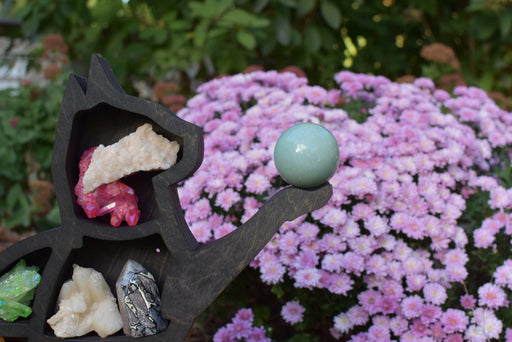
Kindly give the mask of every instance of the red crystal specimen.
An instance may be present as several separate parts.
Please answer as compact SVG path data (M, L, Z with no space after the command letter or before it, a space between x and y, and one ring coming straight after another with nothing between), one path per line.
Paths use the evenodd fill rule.
M77 203L81 206L88 217L92 218L110 213L111 217L110 222L112 226L117 227L121 224L124 219L130 226L136 225L140 216L140 212L137 205L138 199L133 189L119 180L106 184L100 186L90 193L85 193L83 185L83 177L91 162L92 155L96 147L92 147L84 152L79 163L79 180L74 190L77 197Z

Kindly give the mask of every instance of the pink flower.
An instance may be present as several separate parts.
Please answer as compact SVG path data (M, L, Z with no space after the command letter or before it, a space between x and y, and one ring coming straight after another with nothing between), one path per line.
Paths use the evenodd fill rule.
M254 315L251 309L240 309L232 321L225 326L220 328L213 337L213 342L235 342L241 340L255 342L270 342L270 339L267 338L262 327L254 327L252 326Z
M365 268L368 274L374 274L379 277L384 277L386 274L387 269L386 260L380 255L372 255L368 260L365 265Z
M448 265L446 268L446 274L450 282L461 282L467 278L468 274L467 270L464 266L453 264L455 265Z
M423 304L423 299L417 295L413 295L403 299L401 303L402 314L407 318L409 319L417 317L419 317L423 309L424 303Z
M343 254L326 254L323 259L322 262L322 269L332 272L337 272L342 268L343 264L344 258Z
M353 252L348 252L344 254L344 261L343 265L348 272L351 272L357 275L361 273L364 269L364 258L358 254L357 254Z
M344 333L348 332L354 325L352 321L351 320L349 315L345 313L341 313L334 317L334 326L339 332Z
M240 339L248 337L250 329L251 330L252 329L251 322L242 320L238 320L231 323L230 322L227 326L230 331L232 336L238 339Z
M340 295L346 295L348 291L352 289L354 282L351 277L343 273L338 274L331 274L328 278L328 284L327 289L332 293Z
M253 327L252 332L251 330L250 334L247 339L247 342L271 342L271 339L266 336L265 329L262 327Z
M228 222L229 223L224 223L222 224L214 230L214 239L218 239L230 233L236 229L236 228L233 224Z
M297 301L289 301L283 306L281 311L281 315L285 321L291 324L295 324L301 322L303 319L303 315L305 311L305 308Z
M506 328L505 333L505 341L508 342L512 342L512 329L510 328Z
M198 242L203 243L210 241L211 237L212 237L208 222L206 221L196 221L198 222L194 222L190 225L190 229L192 233Z
M243 320L244 321L252 322L254 318L254 313L253 315L252 309L246 308L245 309L241 309L238 311L233 319L233 321Z
M321 275L318 269L314 268L307 268L298 270L294 277L295 281L294 286L298 288L306 288L311 289L318 286L320 281Z
M389 228L386 221L381 217L376 215L372 216L367 220L365 224L365 228L368 229L371 234L375 236L379 236L389 231Z
M423 291L424 297L426 301L436 305L440 305L444 303L446 301L447 297L446 288L441 285L437 283L428 283L424 286Z
M358 296L359 304L370 314L374 314L380 311L380 306L382 299L382 295L380 292L373 290L368 290L361 292Z
M347 215L346 215L345 211L335 208L331 208L326 212L325 216L319 221L326 225L335 228L335 229L342 226L345 223Z
M413 275L408 275L406 278L406 282L408 291L413 292L421 290L426 283L426 276L422 274L417 274Z
M318 263L318 256L316 252L315 251L303 248L303 249L297 256L294 265L295 267L300 269L303 268L311 268L315 267Z
M495 236L493 232L489 229L483 228L483 227L474 230L473 235L475 242L475 247L480 248L486 248L490 246L494 243L495 239Z
M355 305L348 310L347 313L351 322L355 325L363 325L367 323L369 319L369 315L367 311L361 306L357 305Z
M449 308L443 314L440 320L444 327L446 333L463 332L466 328L468 324L468 318L463 311L456 309Z
M443 341L446 342L463 342L463 337L462 335L458 333L454 333L454 334L447 335Z
M476 300L473 295L466 294L466 295L461 296L460 301L462 307L467 310L473 310L476 304Z
M411 327L411 330L415 336L420 337L426 336L426 335L430 333L430 332L426 324L425 324L419 319L415 319Z
M398 282L394 280L386 280L382 282L382 286L379 288L383 295L387 298L394 299L392 300L398 301L402 299L403 295L403 289L402 285Z
M369 236L360 236L349 241L349 243L352 249L355 252L363 256L368 255L374 250L376 243L375 244L375 239Z
M300 239L298 235L293 231L288 231L279 238L279 249L285 253L292 254L296 254L298 246L300 242Z
M501 320L499 320L496 316L492 315L491 315L484 320L480 325L485 335L488 339L498 339L503 328L503 324Z
M300 225L300 227L296 230L303 241L308 242L315 241L317 238L318 234L320 230L317 225L307 222L305 222Z
M461 249L457 248L458 249L452 249L447 251L445 255L444 260L445 265L450 265L455 264L460 265L464 265L469 259L465 251Z
M268 179L264 176L260 174L254 173L253 172L248 178L245 183L248 192L257 194L261 194L268 190L269 189L271 185Z
M210 214L211 212L211 208L209 200L205 198L203 198L199 200L186 212L186 216L189 221L193 221L207 218Z
M437 322L430 326L431 336L433 338L438 341L440 341L445 337L445 333L441 323Z
M229 210L235 203L239 202L241 198L239 194L232 189L228 188L217 194L216 202L215 205L219 206L225 210L225 211L229 211Z
M508 305L507 297L506 294L501 287L490 283L486 283L478 289L479 303L480 306L486 306L490 308L494 309L498 308L502 306Z
M422 311L420 318L423 323L426 324L430 324L438 320L441 315L442 315L442 311L440 307L432 304L425 304Z
M381 341L383 342L390 341L390 332L388 328L386 327L373 325L369 328L368 333L368 337L370 341Z
M405 331L409 330L409 327L407 319L406 319L402 316L396 315L398 316L393 317L390 322L390 328L394 335L397 336L401 336Z
M232 340L231 336L230 335L231 332L230 331L227 327L221 327L215 334L213 338L213 342L231 342Z

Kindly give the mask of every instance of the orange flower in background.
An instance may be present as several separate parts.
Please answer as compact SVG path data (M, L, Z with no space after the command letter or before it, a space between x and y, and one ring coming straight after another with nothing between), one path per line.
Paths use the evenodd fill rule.
M449 65L458 70L460 69L460 64L453 49L450 47L441 43L432 43L434 44L427 45L422 48L420 53L421 57L430 61L433 61Z
M249 65L241 72L245 74L257 71L264 71L264 70L263 66L259 65Z
M458 73L451 73L449 74L445 74L440 77L439 82L439 86L444 89L449 90L454 88L458 86L467 86L466 82L462 76Z
M153 88L153 93L157 100L167 107L173 112L175 113L185 106L186 101L186 97L182 95L177 93L179 90L179 86L176 82L168 81L158 81Z
M166 106L173 112L175 113L185 106L186 101L186 97L184 95L178 94L170 94L161 99L161 102Z
M57 64L55 63L51 63L44 68L44 78L48 80L52 80L56 79L57 75L59 75L62 71L61 67Z
M34 203L35 207L34 213L40 215L49 213L53 207L52 202L53 197L55 193L54 185L50 182L45 180L33 180L29 182L29 187L33 195L32 199Z
M65 54L66 53L68 52L68 48L67 44L65 44L63 37L59 34L47 34L43 39L43 47L45 51L57 51Z
M154 95L161 103L163 99L168 95L176 92L179 90L179 86L176 82L168 81L159 81L154 85L153 90Z
M404 75L400 77L395 81L398 83L413 83L416 78L414 75Z
M291 72L295 74L296 76L301 77L306 77L306 73L300 68L298 66L290 65L280 70L280 72Z
M66 64L70 62L69 58L67 54L68 50L68 47L63 38L60 34L50 34L43 37L42 42L44 51L42 57L42 67L45 80L54 80L63 70Z

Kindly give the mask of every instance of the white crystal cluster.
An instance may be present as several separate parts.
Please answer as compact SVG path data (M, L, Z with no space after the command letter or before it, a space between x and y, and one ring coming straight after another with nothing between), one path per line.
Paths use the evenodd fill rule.
M82 336L94 331L101 337L105 337L113 334L120 330L123 326L122 318L117 305L116 300L101 273L98 272L91 268L85 268L77 265L73 265L73 272L72 279L64 283L61 289L58 299L58 312L47 321L54 331L55 335L60 338L65 338Z
M90 165L84 175L83 180L84 192L90 193L100 186L112 182L139 171L162 170L169 168L176 164L177 156L180 147L177 142L169 140L153 131L151 124L147 123L139 127L136 131L120 139L118 142L108 146L100 145L97 147L92 156Z

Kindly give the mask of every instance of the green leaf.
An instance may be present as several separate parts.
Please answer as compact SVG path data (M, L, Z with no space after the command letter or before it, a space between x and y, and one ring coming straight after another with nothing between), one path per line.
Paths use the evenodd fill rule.
M250 32L243 30L237 32L237 40L246 48L250 50L254 49L256 45L256 39Z
M210 20L205 18L206 19L202 19L196 27L196 28L194 32L194 45L197 47L202 47L205 45L206 37L210 22Z
M489 14L485 13L479 13L472 16L469 22L468 28L468 32L475 38L479 40L487 40L492 37L493 34L497 31L498 27L498 22L495 17Z
M205 4L197 1L193 1L188 3L188 5L190 9L190 13L192 17L209 17L211 16L207 11L207 7L206 9Z
M269 25L269 20L265 18L259 18L259 17L241 9L235 8L225 13L221 18L218 23L219 25L230 26L241 25L239 26L245 27L260 28L265 27Z
M7 194L6 199L6 203L9 210L11 210L19 203L21 199L24 195L20 184L16 184L10 188Z
M287 7L294 8L297 6L296 0L277 0L277 2Z
M37 31L39 27L40 23L38 16L33 13L32 14L27 20L23 21L21 28L22 32L25 37L29 37L35 34Z
M269 307L265 305L257 305L253 307L254 317L254 326L260 326L265 324L271 317L271 312L270 307Z
M277 41L282 45L289 45L292 35L292 28L289 21L284 17L280 16L278 16L275 22L276 33Z
M321 45L321 36L315 26L309 26L307 27L306 27L304 35L305 35L305 41L304 43L308 48L311 52L316 52L320 49Z
M210 18L215 19L213 18L219 16L228 9L234 4L234 0L207 0L203 3L195 1L189 3L190 10L193 17Z
M282 285L280 284L276 284L271 287L271 291L277 298L281 298L284 296L285 292Z
M123 5L121 0L110 0L108 1L102 1L101 5L97 5L91 8L91 13L97 22L107 23L112 21L113 18L117 17L119 12L122 8Z
M321 2L320 9L323 18L330 27L334 29L338 29L340 27L341 23L341 13L336 5L328 1Z
M166 29L159 27L153 26L144 29L140 31L140 38L143 40L148 40L150 39L157 44L160 44L164 42L167 38L167 30L164 30Z
M215 4L215 14L217 15L221 15L231 7L234 5L234 0L213 0L215 1L211 1Z
M21 225L27 227L30 223L30 204L28 199L23 192L20 184L15 184L8 192L6 198L7 211L11 214L5 218L5 222L6 226L10 228Z
M288 340L288 342L318 342L318 337L312 335L307 333L302 333L300 334L294 335L293 337Z
M316 0L299 0L297 4L297 16L300 17L304 16L305 15L311 11L314 8Z
M267 6L270 1L271 0L256 0L256 1L254 5L254 12L258 13L262 11Z
M511 30L512 26L512 13L511 11L507 11L502 13L499 17L499 22L501 34L502 37L507 37L509 34Z

